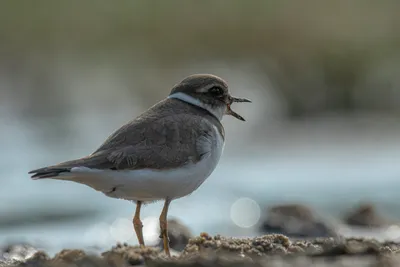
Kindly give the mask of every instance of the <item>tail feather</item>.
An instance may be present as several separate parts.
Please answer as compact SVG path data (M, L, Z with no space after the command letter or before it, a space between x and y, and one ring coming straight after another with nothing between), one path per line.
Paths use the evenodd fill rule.
M27 174L32 174L31 178L34 179L51 178L56 177L63 173L71 172L71 169L75 167L86 167L93 168L91 167L102 169L107 169L112 167L112 163L105 158L101 153L97 153L86 157L75 160L60 163L55 165L37 169L31 171Z
M71 168L60 168L44 167L46 168L42 168L35 170L30 171L28 174L33 174L31 177L31 178L36 180L37 179L54 177L58 176L61 173L70 172Z

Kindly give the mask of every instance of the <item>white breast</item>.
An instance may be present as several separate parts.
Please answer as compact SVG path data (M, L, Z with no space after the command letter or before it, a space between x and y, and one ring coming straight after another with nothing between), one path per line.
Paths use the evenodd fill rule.
M72 169L70 173L55 179L70 180L87 185L105 194L110 197L130 200L153 201L167 198L176 199L187 195L191 193L195 190L209 177L216 167L222 154L224 146L224 140L216 127L214 127L211 150L211 153L196 164L192 163L188 164L183 167L174 169L161 171L150 169L117 171L107 170L92 169L84 167L77 167Z

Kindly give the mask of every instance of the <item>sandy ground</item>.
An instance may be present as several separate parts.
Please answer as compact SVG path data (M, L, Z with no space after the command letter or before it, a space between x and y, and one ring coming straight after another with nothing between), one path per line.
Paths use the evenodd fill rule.
M45 252L38 251L26 260L18 262L9 259L0 263L1 267L9 266L52 267L73 267L78 266L87 267L102 267L149 266L154 267L183 266L187 267L196 266L227 266L231 267L240 266L266 266L271 267L280 266L350 266L354 267L361 266L400 266L400 244L391 242L386 243L365 239L341 239L325 238L309 240L292 240L282 235L267 235L254 238L240 239L217 236L212 236L204 233L199 236L191 239L188 244L182 252L173 252L172 258L167 258L159 248L151 247L142 248L129 246L125 244L118 244L110 250L97 255L92 255L80 250L63 250L50 259Z

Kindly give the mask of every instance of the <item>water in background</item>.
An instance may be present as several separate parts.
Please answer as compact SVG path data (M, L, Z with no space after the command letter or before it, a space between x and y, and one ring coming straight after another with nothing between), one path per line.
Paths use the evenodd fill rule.
M193 233L207 232L238 236L257 234L256 225L266 206L288 202L298 202L308 204L333 220L338 220L341 212L364 200L372 202L395 218L400 218L398 189L400 185L398 160L400 156L400 125L397 119L370 114L356 114L351 116L329 115L291 122L280 120L275 107L267 103L276 103L272 95L264 94L254 74L242 73L240 81L233 68L232 72L225 72L225 78L233 84L232 90L236 95L253 98L253 105L236 105L236 110L248 119L245 124L230 117L224 119L227 135L227 141L225 153L217 169L207 181L193 194L172 203L169 216L177 218L190 227ZM66 247L78 247L98 249L108 248L117 241L136 243L131 221L135 206L127 201L108 198L88 187L70 182L48 180L32 181L27 173L31 169L82 156L91 152L115 129L150 106L140 101L139 96L125 96L122 89L117 96L106 90L92 100L90 95L83 95L77 90L73 100L64 100L72 106L59 113L35 116L15 114L12 104L3 103L2 108L1 124L6 126L2 131L0 176L2 180L0 210L2 227L0 227L0 243L25 241L43 248L52 253ZM157 221L163 203L155 203L145 207L142 214L146 239L150 244L157 241ZM400 232L392 231L388 237L386 232L356 232L342 227L342 233L349 235L370 235L380 238L396 238ZM100 105L108 92L116 105ZM117 87L118 83L113 84L105 77L103 82L96 81L104 87L110 86ZM90 82L76 79L74 86L78 87L87 86ZM250 204L242 199L253 199L257 205ZM160 95L168 94L168 87ZM253 88L244 91L238 88Z
M339 220L343 212L363 201L373 202L383 214L394 219L400 218L398 189L399 185L400 125L398 117L400 98L399 51L399 2L391 1L278 1L214 3L211 10L208 1L194 2L169 1L155 4L148 1L126 1L117 5L108 1L62 2L44 0L28 7L13 0L3 4L0 13L0 175L0 244L26 241L53 253L64 247L108 248L117 241L136 243L131 221L135 206L127 201L108 198L90 188L69 182L46 180L32 181L27 174L29 170L89 154L110 134L121 125L166 96L172 86L187 75L195 73L213 73L227 80L234 95L252 98L253 104L238 104L233 107L248 120L244 123L231 118L224 118L227 138L225 152L218 167L207 181L193 194L172 203L169 216L178 218L196 234L203 231L238 236L257 234L257 222L267 206L283 203L303 203L309 205L338 225L343 234L395 239L400 235L398 229L367 231L344 227ZM163 203L154 203L143 208L146 241L156 242L157 219Z

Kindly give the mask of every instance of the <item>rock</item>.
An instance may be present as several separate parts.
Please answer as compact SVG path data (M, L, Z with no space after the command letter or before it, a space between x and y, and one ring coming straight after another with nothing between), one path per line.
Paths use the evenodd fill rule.
M38 250L32 246L28 244L11 244L4 247L0 250L0 260L3 261L12 261L21 262L33 256Z
M111 266L130 266L143 265L146 259L159 257L162 255L162 251L158 248L152 247L146 247L142 248L137 246L130 246L126 244L119 244L114 247L109 251L102 253L102 256L107 263Z
M292 244L288 237L279 234L267 235L250 239L228 238L217 235L213 237L203 232L199 237L194 238L190 240L188 245L183 252L183 255L189 255L195 253L207 251L215 251L218 253L234 253L244 255L251 255L260 256L268 254L278 254L283 255L289 253L293 250L299 251L303 251L302 249Z
M85 257L86 257L86 253L82 250L72 250L66 249L61 251L55 255L54 260L56 262L73 263L82 259Z
M25 264L28 266L39 266L44 265L44 263L50 260L50 258L46 253L42 251L38 251L31 257L26 260Z
M237 267L241 266L252 267L305 266L324 266L328 267L345 266L353 267L366 266L400 266L400 244L393 242L384 243L373 240L351 238L338 241L333 238L319 238L311 240L291 240L287 237L279 234L268 235L252 238L235 238L218 236L211 236L203 232L200 236L192 238L181 254L168 258L158 247L148 247L144 248L119 244L101 255L89 255L81 250L63 250L52 259L43 253L38 252L25 263L3 265L0 261L0 267L113 267L124 266L161 267Z
M170 247L175 250L178 251L182 251L188 243L190 238L193 236L189 228L176 219L171 219L169 220L168 221L168 232L170 243ZM161 238L158 245L161 249L163 246L162 239Z
M223 237L218 235L213 237L203 232L199 237L194 238L190 240L188 245L182 253L181 258L185 258L185 255L191 255L208 251L214 251L220 254L223 253L233 252L250 257L256 256L285 255L309 256L313 257L336 256L349 256L368 255L373 256L391 254L396 254L400 252L400 243L388 242L383 243L375 240L360 238L351 238L340 240L332 238L319 238L307 240L291 240L286 236L279 234L273 234L252 238L239 238Z
M344 216L344 222L349 225L355 226L366 227L381 227L389 225L390 223L388 220L380 216L376 210L376 208L371 204L362 204L357 207L349 212L348 214Z
M286 235L290 237L297 238L333 237L337 237L339 236L335 228L320 218L319 219L311 209L303 205L295 204L289 205L280 205L269 208L266 216L260 227L261 233L273 233Z

